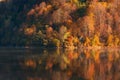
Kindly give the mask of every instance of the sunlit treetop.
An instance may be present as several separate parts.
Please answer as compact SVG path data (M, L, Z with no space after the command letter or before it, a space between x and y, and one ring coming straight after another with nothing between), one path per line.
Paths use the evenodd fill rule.
M0 0L0 2L5 2L5 0Z

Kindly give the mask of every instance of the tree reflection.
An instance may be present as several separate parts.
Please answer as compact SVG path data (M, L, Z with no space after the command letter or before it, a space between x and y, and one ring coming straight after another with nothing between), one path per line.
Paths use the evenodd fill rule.
M119 80L120 78L120 62L119 57L120 59L120 54L119 50L112 50L108 49L102 50L85 49L83 50L63 50L55 50L57 51L51 50L46 50L42 52L40 56L34 56L34 53L32 57L26 57L22 63L21 65L23 68L23 69L27 75L27 80ZM33 70L28 72L27 70ZM34 72L34 76L33 74Z

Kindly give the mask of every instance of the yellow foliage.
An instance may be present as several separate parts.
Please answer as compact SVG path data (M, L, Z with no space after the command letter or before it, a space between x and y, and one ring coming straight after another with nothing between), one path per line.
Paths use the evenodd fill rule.
M66 64L70 64L70 60L67 58L68 57L63 54L62 57L64 61Z
M109 5L108 4L107 2L101 2L101 3L105 8Z
M92 50L92 54L93 58L97 64L98 63L100 62L100 54L101 54L100 50Z
M57 39L53 39L53 43L56 47L60 47L60 41Z
M111 33L108 37L107 44L109 46L113 46L114 45L113 42L113 35Z
M79 3L79 1L77 0L71 0L71 3Z
M73 40L74 43L78 43L79 41L77 37L74 37Z
M64 35L63 39L67 39L70 35L70 32L66 32Z
M100 46L101 44L99 40L99 36L96 34L95 34L93 39L92 42L92 46Z
M80 42L79 41L77 37L74 37L70 35L70 36L67 37L67 39L65 39L64 43L64 47L70 50L74 50L76 48L75 45L76 45Z
M78 5L76 6L80 8L86 6L86 4L84 3L82 3L78 0L71 0L71 3Z
M115 37L114 44L116 46L120 45L119 44L119 38L117 37Z

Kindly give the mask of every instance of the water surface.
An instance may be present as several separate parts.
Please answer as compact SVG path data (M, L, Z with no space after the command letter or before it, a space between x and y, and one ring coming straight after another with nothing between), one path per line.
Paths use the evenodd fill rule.
M52 49L29 48L0 48L0 80L120 80L120 50L116 49L106 49L98 50L92 49L85 49L71 50L67 50L59 49L61 50Z

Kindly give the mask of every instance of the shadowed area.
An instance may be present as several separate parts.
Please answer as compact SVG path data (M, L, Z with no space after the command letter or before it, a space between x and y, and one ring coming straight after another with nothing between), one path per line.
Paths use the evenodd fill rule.
M110 50L109 48L103 49L82 49L74 50L52 49L48 49L30 48L15 48L17 49L12 48L6 49L8 48L1 48L0 51L0 80L119 80L120 78L120 51L117 49L112 49Z

